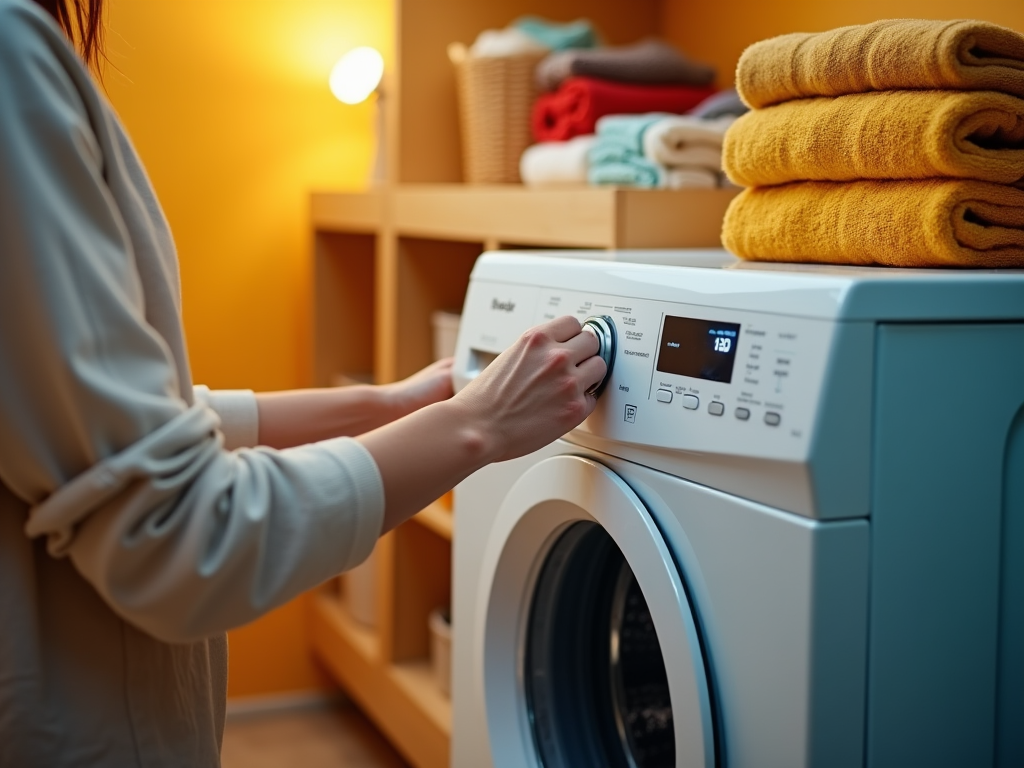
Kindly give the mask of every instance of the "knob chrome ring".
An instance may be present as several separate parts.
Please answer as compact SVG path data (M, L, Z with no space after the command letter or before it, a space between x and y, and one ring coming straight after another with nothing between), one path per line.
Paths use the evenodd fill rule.
M610 378L614 364L616 347L616 334L614 322L609 316L602 315L600 316L591 316L585 319L582 324L583 329L589 329L597 338L599 345L597 354L606 364L606 374L599 382L589 389L586 393L599 397Z

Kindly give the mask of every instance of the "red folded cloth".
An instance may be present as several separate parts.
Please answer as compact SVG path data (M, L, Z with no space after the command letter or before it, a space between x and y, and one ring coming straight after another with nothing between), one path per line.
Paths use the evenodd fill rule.
M574 77L566 80L557 91L539 96L532 110L532 130L536 141L564 141L579 135L594 133L597 119L607 114L637 114L653 112L685 113L716 92L713 87L673 85L645 85L615 82L585 77Z

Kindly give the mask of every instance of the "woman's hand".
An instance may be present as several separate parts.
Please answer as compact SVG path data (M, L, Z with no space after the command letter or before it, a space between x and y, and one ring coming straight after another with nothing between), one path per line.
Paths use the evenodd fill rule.
M477 422L491 444L486 448L490 461L501 461L527 454L551 442L580 424L594 409L597 399L589 392L606 374L605 362L596 355L599 344L594 333L583 332L577 318L565 316L528 330L460 393L456 400L470 411L472 420Z
M489 463L513 458L539 449L578 425L594 408L597 400L588 392L606 373L605 363L595 355L599 344L594 334L582 332L579 321L572 317L562 317L527 331L459 394L448 400L429 405L404 418L358 438L374 458L384 483L386 503L384 531L393 528L476 470Z
M426 406L452 397L452 358L446 358L432 364L403 380L392 384L382 385L378 388L384 397L388 399L390 408L394 414L391 420L407 415Z

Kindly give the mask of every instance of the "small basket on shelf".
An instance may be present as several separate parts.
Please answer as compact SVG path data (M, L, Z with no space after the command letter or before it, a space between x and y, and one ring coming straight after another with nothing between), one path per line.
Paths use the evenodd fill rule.
M464 180L469 183L520 183L519 164L522 153L533 142L530 124L531 109L538 94L533 71L546 54L542 52L502 57L473 57L464 44L454 43L448 46L448 55L455 67L459 107Z

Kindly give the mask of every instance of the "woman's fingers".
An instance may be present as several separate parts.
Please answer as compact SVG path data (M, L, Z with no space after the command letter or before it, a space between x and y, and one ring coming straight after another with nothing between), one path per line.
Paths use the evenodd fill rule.
M566 341L564 344L572 350L574 357L574 363L578 364L592 357L598 353L600 346L596 335L587 325L575 336Z
M562 316L541 325L539 329L548 333L553 340L560 343L565 342L579 335L581 331L581 324L575 317L569 316Z
M593 356L578 365L577 368L578 375L584 392L588 393L598 385L607 373L607 367L604 361L600 357Z

